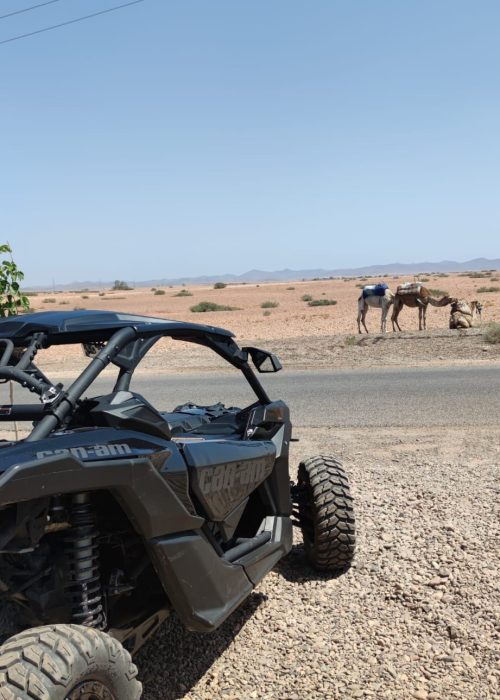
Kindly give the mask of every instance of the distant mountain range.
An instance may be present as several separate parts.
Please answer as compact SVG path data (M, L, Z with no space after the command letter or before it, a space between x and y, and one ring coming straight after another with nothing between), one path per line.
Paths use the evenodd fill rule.
M295 270L287 269L274 271L252 270L240 275L230 274L209 275L193 277L188 277L153 279L142 281L132 280L125 280L130 286L139 287L145 287L188 284L193 285L211 284L218 282L238 284L283 281L281 282L322 278L356 277L361 276L372 277L386 275L413 275L419 273L444 273L486 270L500 270L500 259L477 258L463 262L450 261L405 263L394 263L351 268L323 269L325 268ZM114 285L114 281L100 281L99 283L95 281L82 281L56 286L59 290L87 289L102 287L108 288ZM50 289L54 287L45 286L36 289Z

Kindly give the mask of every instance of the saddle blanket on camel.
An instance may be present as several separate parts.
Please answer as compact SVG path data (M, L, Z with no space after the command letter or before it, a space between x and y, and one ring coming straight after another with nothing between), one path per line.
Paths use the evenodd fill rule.
M388 288L388 285L384 283L378 283L380 284L367 285L363 287L362 294L363 298L370 296L384 296L385 292Z
M411 295L419 294L421 289L423 285L420 283L405 283L397 286L397 293L400 294L413 294Z

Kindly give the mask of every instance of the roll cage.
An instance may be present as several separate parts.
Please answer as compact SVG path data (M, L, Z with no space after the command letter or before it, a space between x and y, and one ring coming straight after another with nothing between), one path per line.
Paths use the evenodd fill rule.
M41 312L0 320L0 382L14 381L39 396L42 405L3 405L0 410L0 421L31 420L37 422L25 440L29 442L45 438L54 430L64 425L76 409L82 395L109 364L115 365L120 370L113 391L128 390L135 369L150 349L163 337L199 344L211 349L233 366L241 371L256 395L259 404L267 405L271 401L249 363L250 358L259 372L277 371L282 368L278 359L270 353L255 347L239 347L230 331L218 327L115 312L86 310L69 312ZM81 343L90 362L80 375L66 388L51 381L33 361L40 350L57 345L66 345Z

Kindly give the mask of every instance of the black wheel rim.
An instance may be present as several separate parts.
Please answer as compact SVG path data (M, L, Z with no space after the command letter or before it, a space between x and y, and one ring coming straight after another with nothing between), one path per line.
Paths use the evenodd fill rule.
M89 680L79 684L71 690L65 700L117 700L112 692L104 685L101 682L93 680Z
M297 489L297 498L299 513L299 519L303 533L304 539L308 540L309 545L313 545L315 540L314 511L314 504L312 494L312 488L310 483L309 476L306 470L300 470L299 475Z

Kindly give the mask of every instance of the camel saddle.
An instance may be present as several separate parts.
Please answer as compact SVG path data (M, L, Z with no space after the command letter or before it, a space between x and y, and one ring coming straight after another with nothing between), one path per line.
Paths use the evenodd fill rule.
M397 294L404 294L402 295L409 294L416 295L420 294L420 291L423 285L420 283L405 283L397 286Z
M380 284L366 285L363 287L362 294L363 298L370 296L384 296L385 292L388 288L388 285L384 283L378 283Z

